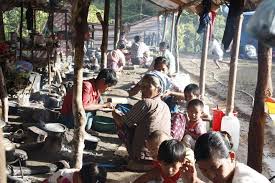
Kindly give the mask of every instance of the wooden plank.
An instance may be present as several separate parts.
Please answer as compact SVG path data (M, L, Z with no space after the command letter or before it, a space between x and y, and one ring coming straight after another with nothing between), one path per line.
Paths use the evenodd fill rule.
M172 16L172 25L171 34L170 43L170 47L169 48L171 53L173 54L174 42L174 35L175 31L174 33L175 27L175 13L173 13Z
M178 38L178 30L180 18L183 10L181 9L180 8L177 16L176 21L175 25L176 23L175 30L175 42L176 44L175 49L176 47L175 52L176 58L175 56L176 60L176 64L175 62L176 66L176 73L179 73L179 53Z

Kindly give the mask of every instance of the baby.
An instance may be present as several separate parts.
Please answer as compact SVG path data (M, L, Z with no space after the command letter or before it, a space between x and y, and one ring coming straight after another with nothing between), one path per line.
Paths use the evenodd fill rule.
M187 105L187 116L188 118L185 131L185 134L182 141L186 146L191 148L194 149L194 146L197 138L201 135L207 132L206 128L206 124L202 119L201 117L203 112L204 105L202 101L198 99L194 99L190 101L189 101Z

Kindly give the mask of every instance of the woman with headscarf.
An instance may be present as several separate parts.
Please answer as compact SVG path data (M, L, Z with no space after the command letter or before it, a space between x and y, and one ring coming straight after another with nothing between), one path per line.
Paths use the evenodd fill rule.
M130 159L130 160L138 162L144 160L151 159L151 158L145 145L145 141L151 133L157 130L163 131L165 133L170 134L171 126L171 115L167 104L162 101L160 95L164 90L164 84L158 76L151 74L146 74L142 79L141 84L142 100L139 101L125 114L117 110L113 112L113 117L117 126L118 130L118 135L124 142L126 146Z

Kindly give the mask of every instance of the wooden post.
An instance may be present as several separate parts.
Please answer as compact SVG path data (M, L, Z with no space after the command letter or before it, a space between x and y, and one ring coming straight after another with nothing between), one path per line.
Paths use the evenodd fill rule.
M110 0L105 0L104 13L104 20L102 20L100 13L97 13L97 17L101 23L102 27L103 35L101 47L101 69L103 69L107 67L107 58L108 40L108 30L109 22L108 24L109 14L110 4Z
M174 32L175 28L175 14L173 11L172 18L172 28L171 32L170 45L170 53L171 51L173 55L173 51L174 49L173 50L174 46L174 36L175 30Z
M165 41L165 35L167 27L167 19L168 15L166 14L165 13L164 25L162 37L162 42Z
M233 113L234 107L234 102L235 92L237 73L237 68L239 52L240 41L242 26L243 19L243 15L241 14L238 18L237 25L237 29L234 36L232 49L231 52L231 57L229 75L228 87L227 102L226 111L226 115L228 115L231 113Z
M205 92L205 83L206 77L205 79L206 71L206 65L208 53L209 38L210 32L210 27L208 24L207 27L204 33L203 45L201 58L200 73L200 83L199 81L200 93L201 97L204 98Z
M82 98L83 73L83 59L84 53L83 49L84 45L84 35L88 29L88 25L87 20L90 2L90 0L75 0L75 1L72 7L72 19L73 25L75 32L74 42L75 52L75 63L74 70L75 78L74 76L73 99L73 109L75 125L74 140L74 148L75 152L74 157L74 167L79 169L82 167L83 151L84 147L85 131L86 120L85 111L83 107Z
M119 0L119 20L120 24L119 27L121 33L123 31L123 27L122 16L123 15L122 2L124 0Z
M3 141L3 135L2 128L0 128L0 181L1 183L5 183L7 182L6 167L6 162L5 151Z
M180 20L180 16L181 16L183 10L181 9L179 9L178 14L176 19L176 23L174 24L176 24L175 29L175 39L176 47L175 45L176 50L175 48L176 58L175 56L176 60L176 73L179 73L179 55L178 40L178 28Z
M19 55L19 59L22 60L22 39L23 25L23 10L24 12L23 6L23 2L21 2L21 6L20 17L20 33L19 31L20 37L20 46Z
M118 48L117 47L117 44L119 40L119 36L120 32L119 30L120 24L120 15L121 17L120 12L120 1L122 0L116 0L115 3L115 19L114 34L114 49Z
M49 87L50 89L52 77L51 64L52 54L53 48L47 48L48 52L47 50L48 54L47 52L48 56L48 75L49 79L48 80ZM54 13L55 12L51 11L49 13L49 18L48 22L49 20L48 24L49 22L48 26L50 30L51 34L52 37L54 35L53 28L54 17Z
M266 120L266 116L264 108L264 102L266 97L272 97L272 77L271 73L272 65L272 49L265 46L259 42L258 45L258 76L255 94L255 98L254 105L252 113L250 120L248 136L248 155L247 164L252 168L261 173L262 171L262 161L264 141L264 131Z
M0 42L3 41L5 41L5 34L4 27L3 16L3 12L4 11L0 10Z
M157 22L157 27L158 25L157 30L157 36L155 44L155 46L159 46L158 45L160 42L160 15L158 15Z
M65 16L65 33L66 47L66 63L68 59L68 23L67 16L68 16L66 11Z

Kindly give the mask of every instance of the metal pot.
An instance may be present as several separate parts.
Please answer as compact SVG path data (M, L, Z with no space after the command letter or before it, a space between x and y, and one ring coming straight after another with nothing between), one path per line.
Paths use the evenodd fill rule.
M42 129L46 131L47 132L49 136L60 136L65 132L67 128L62 124L58 123L45 123L47 124L43 124Z
M84 144L85 142L85 149L88 150L95 150L97 146L100 139L96 137L89 134L86 134Z

